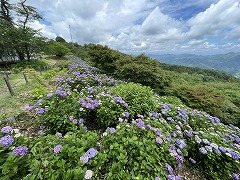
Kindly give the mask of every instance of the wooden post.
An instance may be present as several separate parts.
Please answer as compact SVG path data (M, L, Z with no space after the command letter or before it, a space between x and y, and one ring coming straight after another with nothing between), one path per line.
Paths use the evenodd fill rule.
M40 74L41 76L42 74L41 67L39 65L38 67Z
M9 78L8 73L9 72L5 72L5 76L8 78Z
M5 79L6 84L11 95L12 96L14 96L15 95L11 86L7 77L8 76L4 76L4 81Z
M26 75L23 71L24 80L25 78L26 83L28 83L28 80Z

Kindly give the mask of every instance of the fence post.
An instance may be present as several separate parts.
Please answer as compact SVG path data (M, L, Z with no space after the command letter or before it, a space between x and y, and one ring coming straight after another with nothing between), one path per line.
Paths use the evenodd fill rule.
M11 86L7 77L8 76L4 76L4 81L5 79L6 84L11 95L12 96L14 96L15 95Z
M40 75L42 75L42 71L40 66L38 66L39 72L40 70Z
M26 83L28 83L28 80L26 75L23 71L24 80L25 78Z

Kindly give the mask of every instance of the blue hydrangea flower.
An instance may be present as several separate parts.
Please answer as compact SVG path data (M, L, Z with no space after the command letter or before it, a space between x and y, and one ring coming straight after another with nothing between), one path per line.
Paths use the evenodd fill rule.
M24 146L19 146L15 148L12 153L16 155L17 156L23 156L27 154L28 152L28 147Z
M2 133L6 133L7 134L11 132L12 130L13 129L9 126L5 126L7 127L3 127L1 130Z
M14 138L13 137L8 135L9 136L3 136L0 140L1 143L3 147L7 147L11 146L14 141Z

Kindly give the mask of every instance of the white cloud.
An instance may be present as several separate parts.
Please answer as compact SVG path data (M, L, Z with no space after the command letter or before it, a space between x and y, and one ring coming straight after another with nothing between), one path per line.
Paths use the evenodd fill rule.
M130 0L70 0L60 0L56 1L42 0L27 0L28 4L38 8L40 12L44 17L47 23L43 24L38 21L34 21L31 26L42 31L43 35L50 38L54 38L58 35L69 41L71 40L69 29L70 24L74 41L81 44L93 42L108 45L113 48L126 52L149 52L153 51L166 52L172 52L176 51L180 52L201 51L223 49L228 49L222 45L232 41L231 48L236 50L240 40L240 17L239 19L240 9L238 6L239 0L199 0L195 1L189 0L172 2L168 0L140 0L136 1ZM206 10L197 14L192 11L192 17L188 20L183 20L175 19L176 14L192 7L198 7ZM210 42L212 37L216 42ZM15 2L18 0L9 0Z
M190 31L187 33L189 37L189 38L193 38L200 39L206 38L211 35L217 36L221 34L221 36L223 35L227 35L223 32L227 29L233 30L235 28L240 26L240 20L239 16L240 10L237 6L238 4L237 0L220 0L217 4L213 4L205 11L200 13L194 17L189 20L188 23L190 27Z

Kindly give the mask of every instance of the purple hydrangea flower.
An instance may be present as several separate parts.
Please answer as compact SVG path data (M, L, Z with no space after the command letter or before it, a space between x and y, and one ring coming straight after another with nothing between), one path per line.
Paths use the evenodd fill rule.
M62 133L57 133L57 135L60 139L61 138L63 137L62 134Z
M3 136L0 140L1 143L3 147L7 147L11 146L14 141L14 138L11 136Z
M94 148L90 148L86 153L86 156L87 154L88 158L92 158L96 156L98 153L98 151Z
M1 130L2 133L6 133L7 134L12 131L12 128L9 126L5 126L7 127L3 127Z
M176 142L175 142L178 147L182 149L186 146L186 143L182 140L176 139Z
M233 160L239 160L240 158L240 154L237 153L233 151L229 153L231 154Z
M208 145L211 143L206 139L202 139L202 142Z
M123 115L122 116L127 118L131 115L130 114L129 112L125 112L121 114Z
M41 135L43 131L44 130L39 130L38 133L38 135Z
M162 180L158 177L156 177L155 180Z
M204 147L200 147L202 148L199 148L199 151L203 154L207 154L207 152L205 148Z
M175 126L176 129L181 131L181 127L178 125Z
M157 139L156 137L156 141L158 144L162 144L163 142L163 140L162 139L158 137Z
M111 134L115 133L116 129L114 128L110 128L109 133L110 131L110 135Z
M222 146L220 146L219 149L222 153L225 153L226 151L226 149Z
M36 109L36 114L43 114L45 110L45 108L40 108Z
M63 145L58 145L54 147L54 153L58 154L61 150L62 146Z
M205 146L205 148L208 152L212 152L213 151L211 146Z
M239 180L239 175L235 173L233 174L232 175L233 180Z
M89 157L85 154L81 156L80 159L83 163L84 164L85 164L89 161Z
M47 96L48 98L52 97L53 93L48 93Z
M170 175L168 175L167 178L167 180L181 180L180 176Z
M175 157L176 159L179 163L183 163L184 159L183 156L178 155Z
M174 119L171 117L167 117L167 120L171 122L174 122Z
M31 106L28 104L25 105L25 110L27 111L31 111L33 108L33 106Z
M157 129L156 134L158 137L161 133L161 130L159 129Z
M199 144L203 141L196 135L195 137L195 141Z
M165 167L168 169L168 173L171 175L175 174L173 172L173 168L171 167L172 166L167 163L165 163Z
M137 124L138 128L141 128L145 126L144 120L143 122L141 119L136 119Z
M214 143L211 143L210 146L216 149L218 149L218 145Z
M45 129L47 127L43 125L39 127L41 130Z
M78 122L78 124L83 124L84 123L84 119L82 118L80 118Z
M28 147L24 146L19 146L15 148L12 153L16 155L17 156L23 156L27 154L28 152Z
M191 163L195 164L197 162L195 160L190 157L189 160Z

